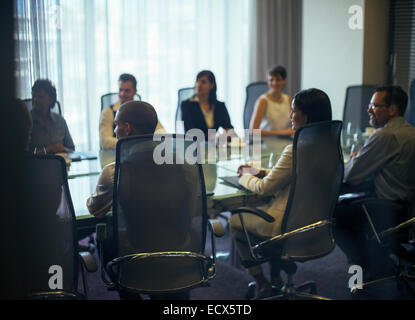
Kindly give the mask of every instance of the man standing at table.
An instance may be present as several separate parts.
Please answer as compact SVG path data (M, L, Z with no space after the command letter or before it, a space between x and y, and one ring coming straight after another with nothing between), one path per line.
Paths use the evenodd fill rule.
M367 191L372 196L382 199L408 204L415 198L415 129L403 118L409 97L399 86L387 86L377 88L371 99L368 110L371 125L377 128L365 144L345 165L344 179L347 192L354 191ZM349 258L349 262L360 265L365 268L371 268L370 263L380 264L377 258L372 260L368 252L373 253L372 258L376 253L376 248L368 248L368 241L364 239L363 228L367 223L365 216L360 207L354 207L346 204L337 207L335 212L336 224L335 233L337 242ZM378 214L374 219L381 223L387 223L387 214ZM407 219L403 211L400 216L391 218L399 220ZM361 190L361 186L365 186L365 190Z
M120 75L119 80L119 100L115 104L105 108L101 114L99 126L100 140L100 144L102 149L110 149L115 150L117 139L114 132L115 127L114 125L114 121L116 113L121 105L126 102L132 101L134 97L137 92L137 80L133 75L126 73ZM158 121L157 125L156 130L160 130L165 131L162 125Z

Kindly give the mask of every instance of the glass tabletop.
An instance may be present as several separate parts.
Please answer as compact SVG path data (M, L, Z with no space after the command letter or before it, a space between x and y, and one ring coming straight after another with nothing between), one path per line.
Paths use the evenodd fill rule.
M260 153L255 155L251 145L248 153L246 149L241 148L227 147L225 151L218 148L215 150L217 158L215 162L208 159L202 165L207 193L213 192L213 195L208 196L208 206L212 206L221 201L226 201L227 205L233 200L237 200L252 194L246 190L241 190L224 183L219 177L235 175L239 166L254 161L260 161L261 168L270 168L276 163L285 146L293 142L289 139L281 139L273 137L264 137L261 144ZM115 152L112 150L100 150L98 159L90 160L86 160L70 163L68 174L68 182L77 219L87 219L92 218L87 209L86 204L87 199L95 190L99 175L105 165L115 161ZM222 158L218 159L219 152L222 152ZM224 160L224 153L226 156Z

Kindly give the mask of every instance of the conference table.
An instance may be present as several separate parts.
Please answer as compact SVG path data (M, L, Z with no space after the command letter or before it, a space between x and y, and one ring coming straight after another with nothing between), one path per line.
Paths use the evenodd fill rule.
M285 146L292 143L290 138L262 137L260 152L252 153L252 145L248 154L244 148L249 144L237 147L229 145L220 146L219 148L224 148L222 155L226 153L226 158L222 157L213 163L210 159L207 163L202 164L207 194L207 202L208 212L210 216L215 216L220 213L243 206L257 206L265 204L269 199L255 194L247 190L242 190L234 187L224 182L220 177L231 176L235 176L239 166L254 161L256 165L266 169L271 168L277 161ZM96 218L89 214L86 205L87 199L95 190L99 175L105 165L115 161L116 156L114 150L98 150L96 159L71 162L68 168L68 182L76 217L77 228L79 233L85 235L94 231L96 224L111 218L111 214L103 218Z

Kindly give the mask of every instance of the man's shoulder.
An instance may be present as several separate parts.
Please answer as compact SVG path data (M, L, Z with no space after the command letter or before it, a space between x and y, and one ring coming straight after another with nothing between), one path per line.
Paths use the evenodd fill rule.
M112 162L104 166L103 171L103 172L106 171L104 172L114 171L115 169L115 162Z
M110 117L114 117L114 110L111 108L115 105L111 105L111 106L106 107L102 110L101 115L101 117L105 117L106 118Z
M102 170L100 177L100 180L104 183L102 184L111 183L114 181L115 169L115 162L114 162L107 164Z
M387 139L396 138L396 136L406 135L413 136L415 139L415 128L402 118L400 119L396 119L393 123L389 124L384 127L375 130L371 137L379 139Z
M63 116L57 113L51 112L50 111L50 116L53 121L60 124L62 123L66 123L66 122Z
M386 139L392 137L393 137L396 132L396 129L394 128L386 127L383 127L376 129L370 137L373 140L379 140Z

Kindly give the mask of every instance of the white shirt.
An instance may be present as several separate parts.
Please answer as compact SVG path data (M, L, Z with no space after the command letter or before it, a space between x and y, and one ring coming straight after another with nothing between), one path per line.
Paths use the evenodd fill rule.
M278 102L272 101L266 94L262 94L260 98L265 99L267 103L265 112L260 124L260 129L265 130L282 130L286 129L290 127L290 117L291 109L290 102L290 98L287 94L282 94L282 101Z
M292 144L285 147L277 163L271 170L267 171L267 175L262 179L249 174L240 177L239 182L244 187L253 192L262 196L273 196L269 203L261 209L265 211L273 217L275 221L270 223L257 216L250 214L244 214L244 223L248 231L253 234L262 237L271 237L281 233L281 227L283 218L288 200L292 176ZM233 215L230 220L230 223L233 228L239 229L241 228L238 215Z
M114 105L112 109L108 107L103 110L101 114L99 126L100 141L100 145L102 149L111 149L115 150L117 141L118 141L114 134L114 110L116 113L120 106L120 101L117 101ZM155 130L158 133L166 133L166 131L160 122L158 122Z
M114 180L115 170L115 161L105 166L99 177L95 192L88 198L86 204L88 209L91 214L99 218L104 217L106 213L110 211L112 207L113 193Z

